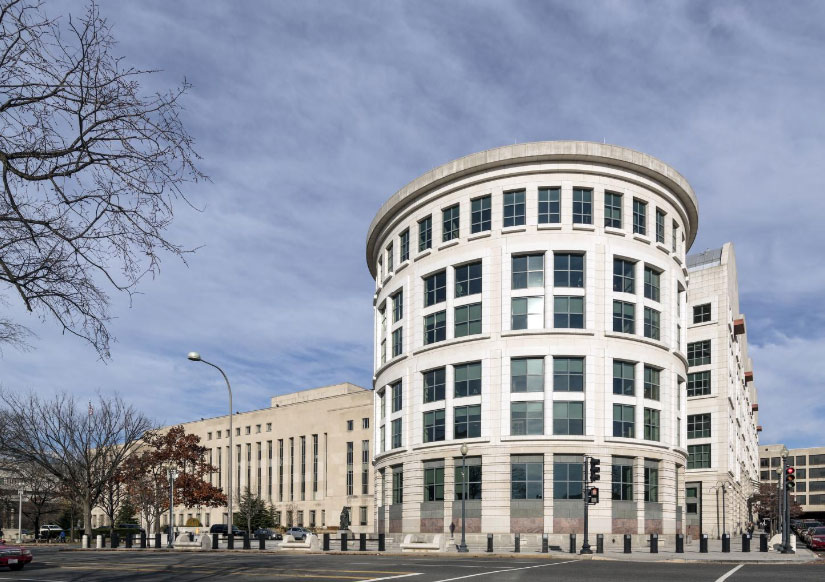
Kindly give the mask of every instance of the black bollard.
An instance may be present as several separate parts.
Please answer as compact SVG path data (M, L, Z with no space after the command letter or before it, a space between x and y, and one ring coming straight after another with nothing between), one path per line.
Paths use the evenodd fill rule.
M250 539L249 537L249 533L245 531L243 534L243 549L246 550L251 549Z
M330 549L330 534L328 533L324 533L323 536L323 551L329 551Z
M576 534L572 533L571 533L569 537L569 553L575 554L576 552Z
M216 533L211 535L211 539L212 537L212 541L211 548L215 550L219 548L219 535L221 534Z
M764 534L760 534L760 552L768 552L768 538L767 534L763 533Z
M658 553L658 534L652 533L651 532L649 540L650 548L650 553Z
M548 553L548 535L543 533L542 538L542 547L541 552L544 553Z
M489 553L493 553L493 534L488 534L487 537L487 550L485 550Z
M230 533L227 537L227 549L231 550L234 549L234 533Z
M341 551L347 551L347 542L348 542L346 533L342 533L344 534L341 534Z
M154 537L154 548L156 549L160 549L161 547L161 533L156 533Z
M381 532L378 536L378 551L386 551L385 542L385 534Z
M146 533L147 532L143 531L140 534L140 548L144 550L147 546L147 538Z
M102 548L106 548L107 537L104 533L101 537L101 546Z
M516 532L514 540L515 545L514 550L515 553L520 553L520 534Z
M128 548L132 548L133 543L132 539L132 535L131 533L126 535L125 540L125 547Z
M361 533L360 535L359 533L359 551L366 551L366 541L367 541L365 533Z
M750 552L750 541L751 537L750 534L744 533L742 535L742 552Z
M631 534L624 534L624 553L628 554L631 553Z
M602 534L597 534L596 537L596 553L599 554L603 554L604 552L604 535Z
M266 536L263 534L259 534L258 537L258 543L259 541L258 548L260 550L265 550L266 548Z
M725 553L729 553L730 551L730 535L728 534L723 534L722 537L722 552Z
M700 553L708 553L708 535L703 533L700 537Z
M112 533L111 546L114 549L118 548L120 540L118 535L117 532Z
M676 535L676 540L675 545L676 549L676 553L684 553L684 535L680 533Z

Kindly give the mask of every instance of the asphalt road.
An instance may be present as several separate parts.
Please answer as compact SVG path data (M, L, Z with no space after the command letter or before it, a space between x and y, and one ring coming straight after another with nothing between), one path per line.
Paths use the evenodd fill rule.
M443 556L308 555L213 553L119 552L59 552L49 548L34 548L34 562L18 573L0 569L0 581L50 582L155 581L195 582L217 580L243 580L291 582L334 582L409 580L413 582L475 582L523 582L607 580L613 582L640 582L644 581L691 582L701 581L718 582L775 582L779 579L818 582L825 580L825 564L801 565L775 564L665 563L648 563L621 561L557 560L542 558L495 558Z

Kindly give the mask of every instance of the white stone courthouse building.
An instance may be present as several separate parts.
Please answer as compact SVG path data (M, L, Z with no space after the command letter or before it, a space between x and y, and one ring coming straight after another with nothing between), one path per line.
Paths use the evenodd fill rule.
M477 153L449 162L413 180L389 198L374 218L368 232L366 258L375 282L374 425L377 529L387 533L442 533L461 526L461 497L466 498L466 531L481 534L541 533L562 534L583 532L583 462L586 455L601 460L600 503L590 506L590 533L673 534L686 531L686 485L689 461L687 380L690 316L686 254L698 231L698 203L690 184L674 168L644 153L597 143L565 141L518 144ZM752 437L731 457L717 449L713 469L735 471L737 482L749 478ZM733 304L715 319L726 324L739 317ZM466 444L467 487L464 492L461 447ZM755 395L746 395L742 407L755 403ZM752 369L740 353L742 373ZM753 417L733 412L744 423Z

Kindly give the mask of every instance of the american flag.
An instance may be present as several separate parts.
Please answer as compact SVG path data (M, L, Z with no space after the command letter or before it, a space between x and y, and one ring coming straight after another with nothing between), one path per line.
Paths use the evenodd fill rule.
M92 416L94 411L91 401L89 401L88 410L89 417L90 416Z

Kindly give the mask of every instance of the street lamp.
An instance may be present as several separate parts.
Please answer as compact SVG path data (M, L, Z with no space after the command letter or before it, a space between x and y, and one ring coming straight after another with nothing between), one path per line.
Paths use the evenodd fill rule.
M23 497L24 491L22 487L18 489L19 499L19 504L18 527L18 543L22 543L22 514L23 516L22 507Z
M467 494L467 484L466 461L466 457L469 449L466 443L463 443L460 449L462 457L462 487L461 510L461 543L458 548L458 553L467 553L468 549L466 545L466 524L465 501Z
M176 469L172 464L168 468L168 475L170 483L169 514L168 544L167 547L171 549L173 548L174 534L174 512L173 508L174 500L174 482L178 474Z
M233 535L233 507L232 484L232 457L234 453L233 440L233 420L232 393L230 383L224 371L218 366L212 363L202 359L199 353L194 351L188 353L188 359L192 361L204 363L218 370L224 378L227 386L229 397L229 453L227 461L227 496L228 520L227 535Z
M726 534L726 491L728 488L728 484L721 481L717 481L717 497L718 495L718 489L721 488L722 492L722 535ZM718 519L717 521L717 528L718 526ZM718 496L717 498L717 504L718 502ZM717 507L718 510L718 504Z

